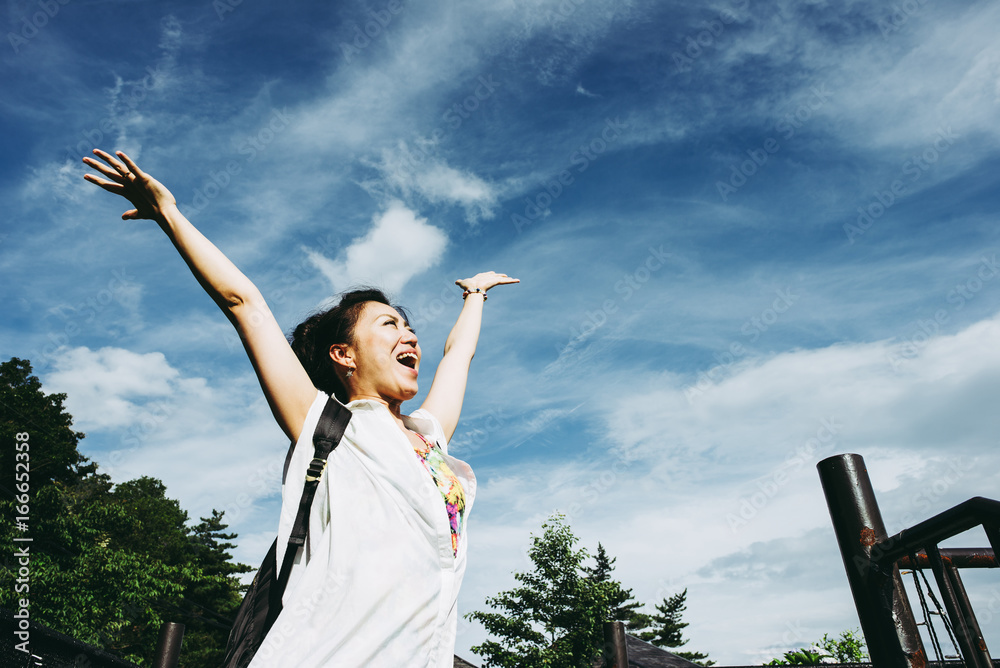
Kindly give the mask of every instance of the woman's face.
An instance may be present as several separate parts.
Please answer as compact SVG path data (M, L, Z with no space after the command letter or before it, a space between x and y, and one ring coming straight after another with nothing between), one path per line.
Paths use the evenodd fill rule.
M416 335L396 310L389 306L378 302L367 302L355 327L353 344L349 347L353 353L356 369L351 380L352 396L380 397L389 401L404 401L414 397L418 390L417 376L421 354Z

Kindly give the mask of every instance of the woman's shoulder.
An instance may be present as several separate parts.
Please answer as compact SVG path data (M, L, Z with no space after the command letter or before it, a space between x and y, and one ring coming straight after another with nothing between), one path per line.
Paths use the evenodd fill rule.
M420 408L405 416L408 422L407 426L438 443L442 448L446 449L447 443L443 429L439 421L432 413L425 409Z

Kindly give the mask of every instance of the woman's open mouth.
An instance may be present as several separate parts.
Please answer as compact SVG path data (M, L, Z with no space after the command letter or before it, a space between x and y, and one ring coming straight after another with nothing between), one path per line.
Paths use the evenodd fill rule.
M418 358L415 352L411 351L407 351L397 355L397 362L411 369L415 369L418 361Z

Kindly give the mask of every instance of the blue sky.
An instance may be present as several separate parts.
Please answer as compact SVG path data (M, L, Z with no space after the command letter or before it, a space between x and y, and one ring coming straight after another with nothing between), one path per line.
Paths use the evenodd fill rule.
M224 508L239 538L238 558L256 564L274 535L283 444L235 335L154 224L119 221L124 203L84 182L79 155L95 146L126 151L171 189L190 219L254 280L287 330L336 292L358 283L379 283L410 308L431 370L460 305L454 279L493 269L523 281L491 293L462 422L451 447L480 477L462 611L482 609L484 598L512 585L511 571L525 569L529 536L551 512L562 511L589 549L605 544L624 583L648 604L688 587L690 645L724 664L753 663L858 623L813 465L825 456L853 451L866 457L890 533L974 495L999 496L1000 290L997 177L1000 160L1000 7L990 2L632 2L589 0L433 3L90 2L7 2L2 50L0 279L5 315L0 327L0 353L29 358L49 391L65 391L87 453L118 481L145 474L160 477L193 517ZM990 644L1000 647L1000 584L972 572L966 578ZM478 626L462 623L459 654L485 637ZM986 544L976 532L958 543Z

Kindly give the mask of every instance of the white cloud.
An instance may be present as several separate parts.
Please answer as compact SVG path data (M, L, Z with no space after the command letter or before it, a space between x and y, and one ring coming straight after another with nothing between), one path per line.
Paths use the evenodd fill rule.
M109 474L116 483L146 475L163 480L169 491L194 518L208 515L212 507L226 511L226 520L237 533L260 531L260 526L276 526L277 500L284 452L288 442L274 422L253 376L225 380L221 388L201 377L185 375L158 352L140 354L119 348L91 349L81 347L63 350L54 363L55 370L44 379L46 390L67 393L66 408L74 418L74 427L88 433L79 449L99 465L101 472ZM252 551L255 544L240 550L248 561L263 556Z
M429 224L399 202L393 202L386 211L373 219L373 226L365 236L354 240L339 259L333 261L312 249L304 249L310 260L330 281L335 291L344 289L353 284L375 284L391 292L398 292L414 276L424 271L438 262L447 246L447 236L439 229Z
M481 218L493 218L499 194L495 187L472 173L461 171L449 166L441 159L433 155L428 146L419 146L413 150L404 142L400 142L395 150L383 149L380 160L375 166L382 176L382 180L374 183L369 182L362 184L370 192L381 190L385 193L397 194L405 198L420 196L432 203L456 204L464 207L468 221L473 224Z
M167 397L173 393L175 383L180 380L178 372L169 365L162 353L137 354L124 349L107 347L94 352L85 346L66 350L53 360L55 371L48 376L47 384L57 391L67 393L67 407L76 417L77 426L86 430L123 427L135 422L143 404L151 399Z

